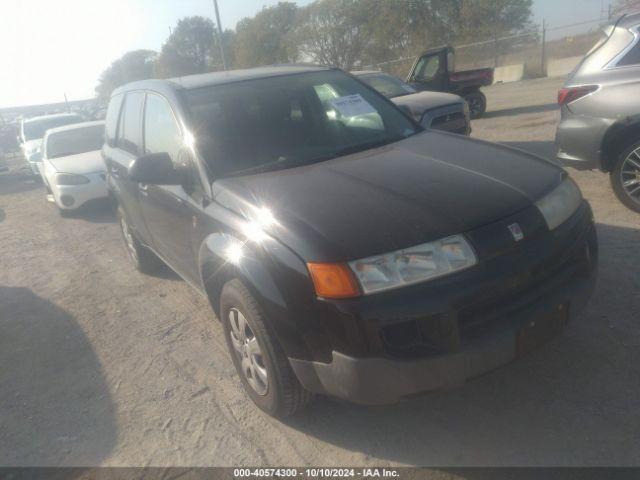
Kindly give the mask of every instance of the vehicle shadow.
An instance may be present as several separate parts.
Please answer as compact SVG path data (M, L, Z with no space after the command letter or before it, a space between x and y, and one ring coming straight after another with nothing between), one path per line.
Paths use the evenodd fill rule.
M461 388L422 395L391 406L375 407L360 406L321 397L304 413L287 421L288 425L322 441L365 454L373 463L378 459L415 465L456 466L552 466L609 465L632 466L640 464L637 412L640 395L640 364L638 357L640 342L640 324L636 321L640 307L639 283L640 259L640 230L598 224L601 251L599 281L594 295L586 309L576 317L564 333L543 347L509 365L469 382Z
M117 219L113 206L108 201L92 202L91 204L82 206L79 210L75 211L69 215L72 218L78 218L93 223L115 223Z
M3 222L6 216L5 212L1 207L0 209L0 223Z
M10 195L33 190L38 189L42 189L44 193L44 186L37 181L34 177L18 170L19 171L12 171L5 173L0 173L0 195Z
M83 466L100 465L114 448L117 438L116 411L100 362L82 329L68 312L35 294L28 288L0 287L0 466Z
M553 103L551 104L537 105L533 105L497 110L488 111L481 117L484 119L495 118L505 116L513 116L522 114L535 113L539 113L551 111L556 110L559 108L557 104Z

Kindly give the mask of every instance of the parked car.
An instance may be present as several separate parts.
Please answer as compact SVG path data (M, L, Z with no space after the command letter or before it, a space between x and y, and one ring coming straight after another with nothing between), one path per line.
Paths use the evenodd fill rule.
M485 68L461 71L455 71L455 50L450 45L426 51L417 57L406 80L411 85L419 91L425 90L454 93L464 98L468 103L472 120L480 117L486 112L486 97L479 88L493 84L494 72L493 68Z
M83 120L81 116L76 114L53 114L25 119L21 122L20 132L18 140L31 172L37 179L42 178L38 167L42 160L42 140L47 130L53 128L64 125L82 122Z
M561 107L561 117L556 136L559 160L565 165L580 169L597 169L609 174L613 190L622 203L636 212L640 212L640 13L623 17L615 24L605 29L601 38L571 74L558 94L558 102Z
M89 202L107 198L105 167L101 154L101 150L104 142L104 121L95 121L68 125L51 129L46 132L43 142L42 175L47 192L63 216L72 211L76 210Z
M164 262L208 298L221 323L233 363L248 394L258 407L273 415L288 415L302 407L317 392L367 404L391 403L406 395L456 385L511 361L556 334L585 305L595 282L598 251L592 212L576 185L559 166L521 151L457 135L422 129L385 97L340 70L306 65L221 72L128 84L112 93L106 120L106 141L103 151L108 173L108 186L118 204L118 217L129 258L138 270L148 273ZM339 98L320 99L327 86L339 93ZM361 116L369 118L362 123L352 120Z
M469 108L465 100L457 95L435 92L419 92L411 86L393 75L378 71L353 71L351 73L388 98L397 105L404 108L413 116L416 121L426 128L432 128L467 135L471 132Z

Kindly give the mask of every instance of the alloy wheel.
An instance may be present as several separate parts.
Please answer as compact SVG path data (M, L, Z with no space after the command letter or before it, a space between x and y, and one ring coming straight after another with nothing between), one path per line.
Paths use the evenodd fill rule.
M620 170L620 176L621 184L625 192L631 200L640 205L640 147L630 153L623 162L622 167Z
M268 375L263 356L258 340L242 312L235 308L231 308L228 314L228 320L231 326L229 333L234 352L240 361L241 368L242 372L250 386L258 395L263 396L267 394L268 388Z

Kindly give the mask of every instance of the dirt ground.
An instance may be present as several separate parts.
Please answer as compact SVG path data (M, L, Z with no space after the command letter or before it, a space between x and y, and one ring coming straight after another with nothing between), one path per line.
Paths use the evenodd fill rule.
M155 277L140 275L128 264L118 228L110 213L98 210L65 220L45 200L43 188L24 179L15 169L0 176L0 465L217 466L252 465L418 465L441 466L490 465L640 465L640 217L622 207L611 192L606 175L570 171L594 207L601 246L599 287L588 308L563 335L530 356L454 390L428 394L386 407L363 407L321 397L304 413L283 423L259 412L244 395L225 348L221 329L205 299L168 270ZM487 88L489 113L473 124L474 136L552 156L556 120L555 93L562 81L546 79Z

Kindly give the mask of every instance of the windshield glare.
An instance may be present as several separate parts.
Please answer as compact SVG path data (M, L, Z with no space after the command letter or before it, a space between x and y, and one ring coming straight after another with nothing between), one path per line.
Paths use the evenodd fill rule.
M383 74L373 74L371 75L365 75L360 77L362 81L363 81L381 93L389 98L393 98L399 96L416 93L416 90L412 87L399 79L391 75Z
M100 150L104 142L104 125L95 125L89 127L79 128L55 133L48 136L45 148L47 158L51 159L59 157L68 156L93 151Z
M57 127L70 124L82 122L82 118L74 115L75 116L66 116L37 120L25 121L23 125L23 130L25 141L37 139L41 139L44 137L46 130Z
M340 71L324 71L267 78L195 89L186 92L186 100L191 114L197 146L216 178L279 169L308 164L399 140L416 133L418 128L388 101Z

